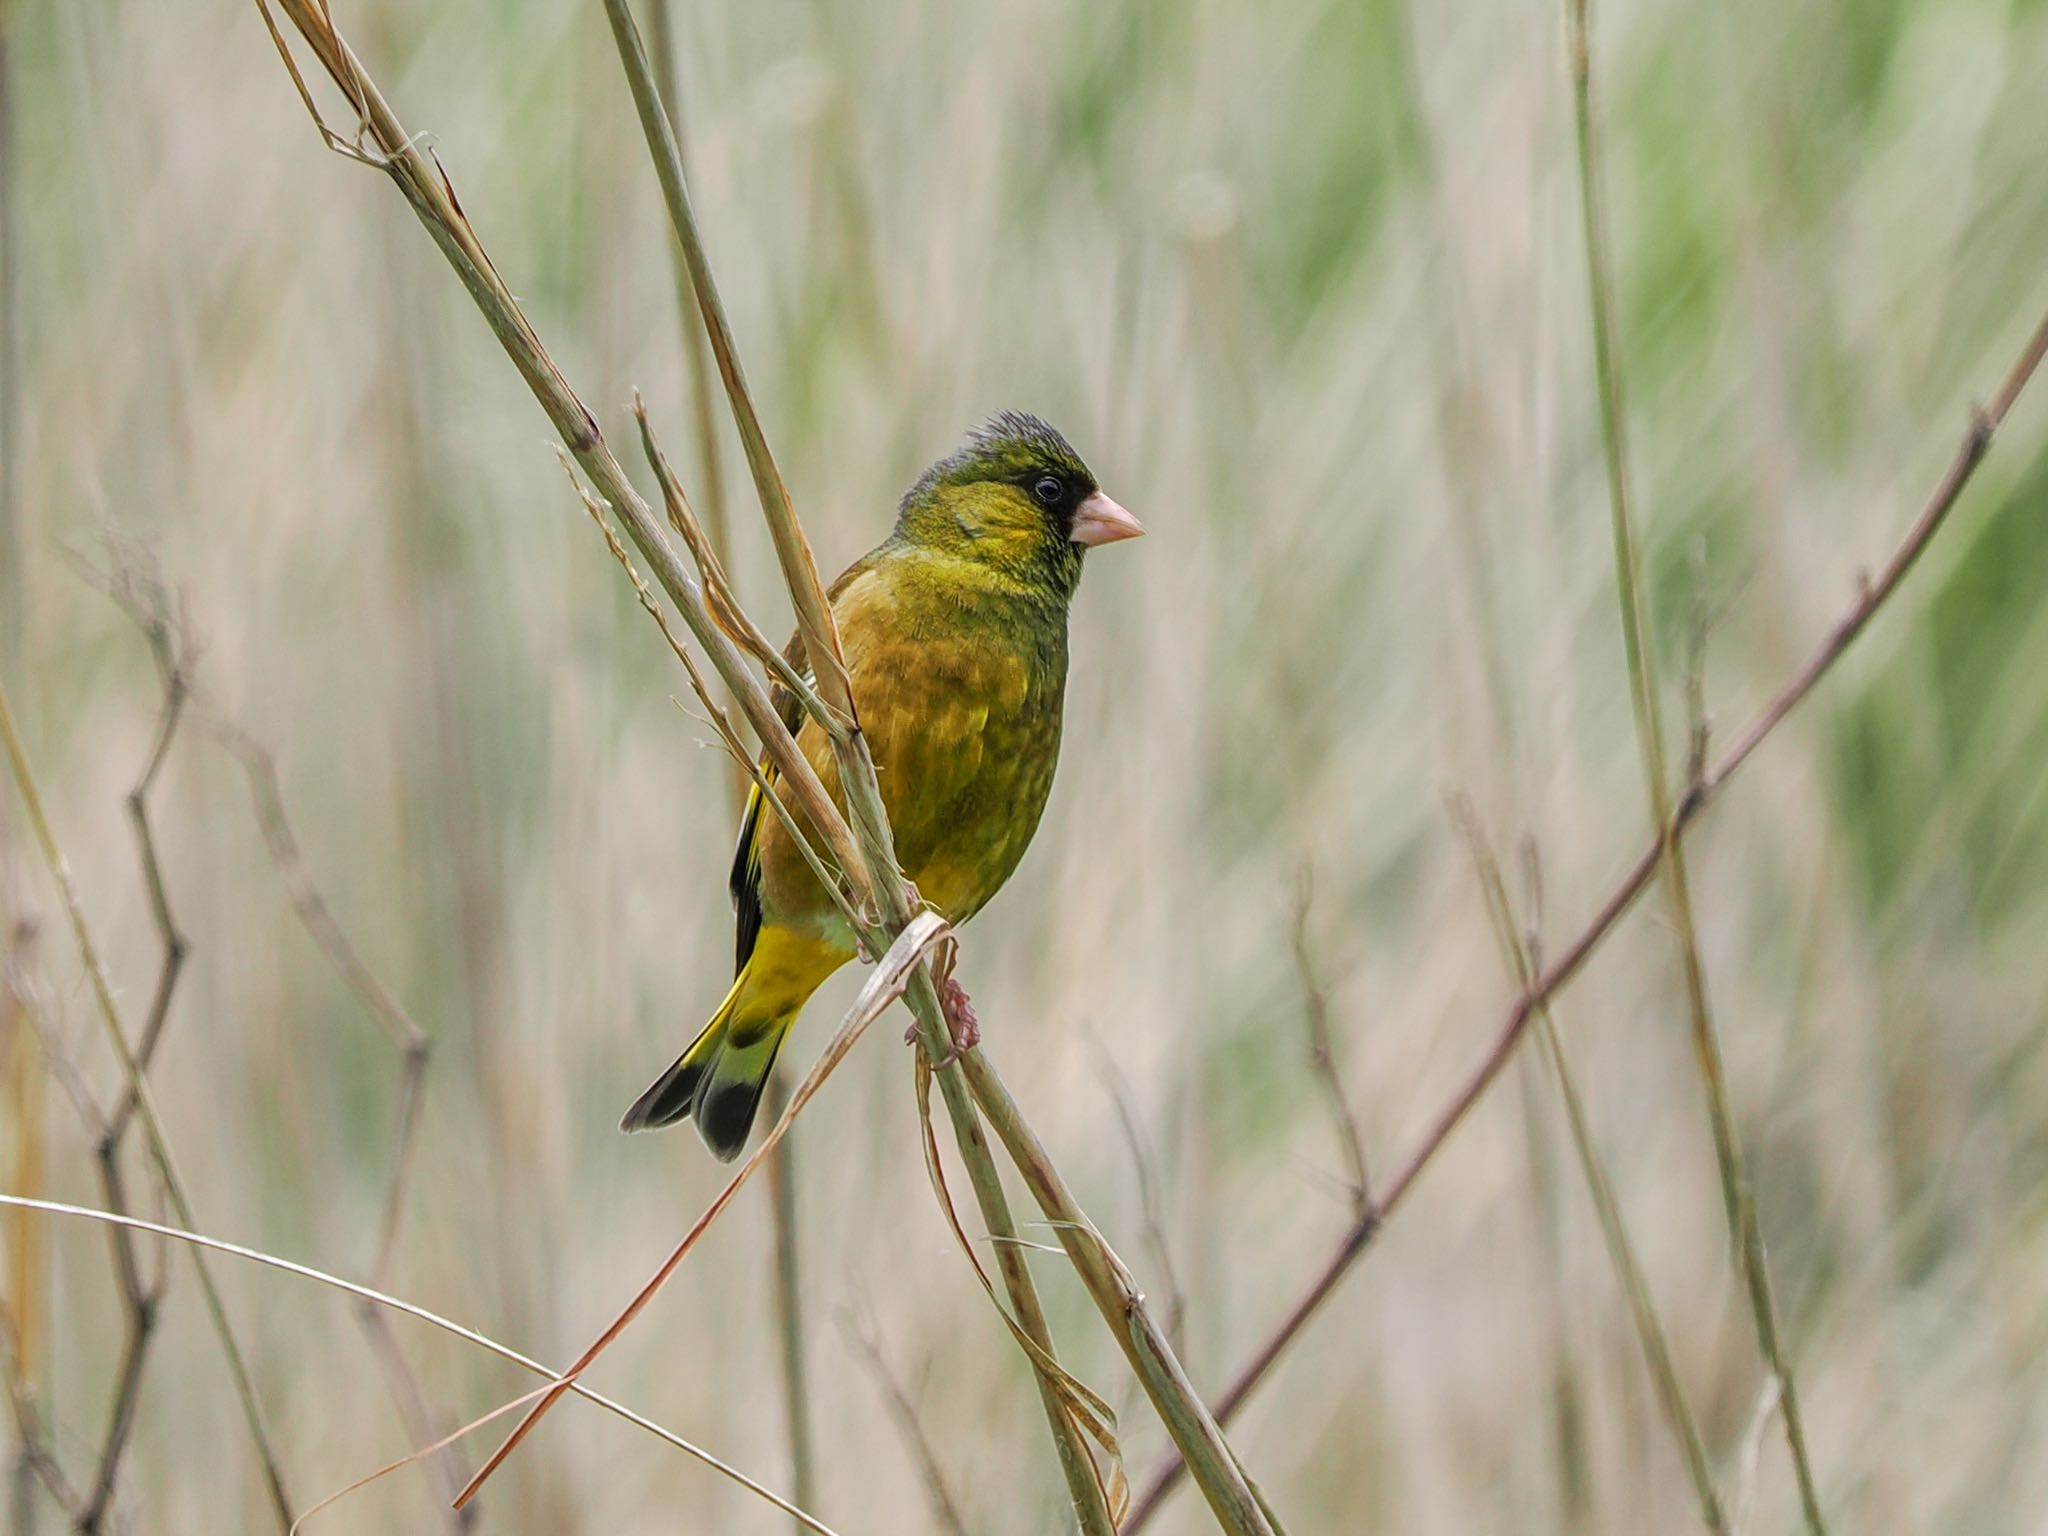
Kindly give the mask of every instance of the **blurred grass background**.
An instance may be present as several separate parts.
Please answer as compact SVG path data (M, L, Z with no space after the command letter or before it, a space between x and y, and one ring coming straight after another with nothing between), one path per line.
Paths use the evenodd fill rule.
M1102 1076L1105 1051L1128 1083L1187 1310L1187 1365L1213 1391L1279 1317L1347 1221L1339 1152L1313 1087L1292 928L1300 872L1313 872L1307 936L1370 1157L1396 1161L1483 1046L1511 989L1443 793L1469 793L1496 841L1539 840L1548 936L1569 937L1647 835L1613 595L1558 6L781 3L677 9L695 198L769 429L825 567L878 539L905 484L983 414L1015 404L1057 420L1153 536L1092 561L1077 607L1066 757L1036 848L965 950L991 1048L1093 1214L1158 1295L1131 1155ZM159 690L143 638L65 556L143 548L180 598L204 702L272 747L307 862L345 928L437 1045L395 1289L548 1360L574 1354L723 1178L691 1136L620 1138L617 1112L718 1000L729 963L727 780L665 651L559 476L540 415L391 189L321 150L248 4L10 4L19 398L8 677L101 943L138 1021L159 956L121 802L148 754ZM2048 1506L2048 689L2048 411L2028 399L1924 567L1818 697L1778 733L1692 841L1701 935L1827 1506L1842 1531L2030 1531ZM1653 4L1595 13L1633 452L1666 678L1683 675L1696 599L1712 609L1705 694L1726 728L1774 689L1892 544L2048 296L2048 8L2034 0ZM1535 1057L1489 1098L1247 1411L1233 1440L1295 1531L1664 1531L1696 1518ZM155 1073L170 1130L211 1231L351 1274L368 1270L390 1168L398 1060L294 920L232 758L188 725L154 798L172 903L195 948ZM345 0L337 19L447 167L500 267L609 431L640 387L687 479L696 475L665 225L599 7L556 0ZM838 1317L870 1316L977 1533L1052 1530L1064 1498L1026 1372L946 1235L921 1172L906 1057L878 1030L799 1128L821 1514L849 1535L926 1527L918 1470ZM1558 1008L1716 1468L1733 1488L1761 1379L1726 1243L1670 934L1647 902ZM785 1482L763 1196L724 1219L596 1382L773 1483ZM345 1303L274 1274L223 1272L300 1498L328 1492L408 1448ZM572 1407L492 1483L478 1528L509 1533L783 1530L787 1520L648 1438ZM216 1345L178 1268L117 1507L140 1530L261 1529L266 1513ZM50 1229L45 1398L66 1453L95 1447L119 1334L103 1233ZM74 952L8 800L5 899L44 923L35 955L53 1042L103 1096L116 1080ZM1070 1363L1122 1402L1134 1480L1163 1445L1069 1272L1040 1268ZM489 1358L409 1326L401 1333L437 1413L457 1423L526 1386ZM411 1470L356 1496L314 1529L437 1530L433 1483ZM47 1188L95 1204L89 1135L50 1085ZM1797 1507L1778 1435L1763 1439L1755 1530L1792 1530ZM736 501L740 590L779 624L772 556ZM814 1051L850 976L822 998L795 1048ZM1206 1528L1184 1492L1156 1529Z

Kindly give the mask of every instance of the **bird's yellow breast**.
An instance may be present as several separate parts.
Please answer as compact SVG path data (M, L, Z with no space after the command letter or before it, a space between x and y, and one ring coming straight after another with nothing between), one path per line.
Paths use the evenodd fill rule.
M924 556L877 565L848 584L834 603L859 715L893 830L899 864L928 902L954 923L970 917L991 898L1016 868L1045 808L1058 755L1066 662L1064 613L1047 616L1003 588L978 584ZM769 921L835 927L833 911L781 825L768 820L762 828L763 911ZM829 743L812 722L799 732L799 743L837 800L838 778Z

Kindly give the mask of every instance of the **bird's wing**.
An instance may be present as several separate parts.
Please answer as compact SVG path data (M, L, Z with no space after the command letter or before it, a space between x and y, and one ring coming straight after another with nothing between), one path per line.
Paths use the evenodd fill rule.
M759 781L750 790L743 815L728 884L736 912L736 971L744 968L752 954L762 924L760 838L765 797ZM795 694L778 685L770 695L783 725L794 735L803 723L803 706ZM850 583L873 567L879 550L850 565L827 590L828 601L835 601ZM808 682L813 680L801 632L793 635L784 650L784 656L794 670ZM758 764L762 780L773 786L780 776L765 755Z

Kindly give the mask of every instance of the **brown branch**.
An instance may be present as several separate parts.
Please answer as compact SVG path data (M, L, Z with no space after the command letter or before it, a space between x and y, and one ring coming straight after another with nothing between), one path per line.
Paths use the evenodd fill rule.
M168 1016L171 1001L190 951L190 942L174 920L147 802L180 725L190 690L188 650L171 616L168 600L157 576L137 559L128 558L105 584L110 596L138 627L148 644L160 678L162 697L153 745L125 801L162 955L150 1008L137 1042L137 1060L147 1073ZM127 1086L105 1132L116 1145L123 1140L137 1105L136 1090Z
M189 694L188 648L172 618L162 584L146 562L130 554L103 583L112 598L143 633L158 673L162 695L151 747L124 802L161 951L157 981L136 1049L137 1064L146 1075L160 1040L191 948L171 909L148 799L174 742ZM124 1309L123 1340L99 1451L87 1492L71 1516L75 1531L87 1536L104 1528L116 1492L122 1460L133 1436L143 1380L167 1280L161 1247L153 1272L145 1275L132 1230L115 1227L108 1232L114 1276ZM81 1111L96 1123L95 1160L107 1209L123 1215L131 1212L122 1160L128 1130L138 1107L140 1080L125 1082L113 1114L101 1118L81 1099Z
M2029 337L1989 405L1972 410L1967 429L1937 485L1875 578L1860 584L1857 598L1822 638L1790 679L1759 709L1733 743L1681 797L1669 825L1634 860L1588 922L1530 988L1512 1002L1489 1048L1435 1118L1372 1207L1349 1226L1288 1313L1261 1343L1216 1402L1215 1418L1226 1425L1319 1308L1510 1057L1538 1008L1573 979L1655 876L1664 837L1679 838L1769 735L1808 697L1896 590L1940 530L1988 452L1996 432L2048 354L2048 316ZM1142 1528L1183 1473L1179 1456L1170 1456L1161 1465L1122 1528L1124 1536Z
M134 1429L144 1371L166 1283L161 1251L155 1272L146 1277L137 1256L135 1233L120 1227L109 1233L116 1281L124 1307L124 1338L107 1420L89 1493L73 1520L79 1536L90 1536L104 1527L113 1500L122 1459ZM120 1160L120 1139L104 1133L97 1142L96 1155L107 1210L123 1216L131 1212Z

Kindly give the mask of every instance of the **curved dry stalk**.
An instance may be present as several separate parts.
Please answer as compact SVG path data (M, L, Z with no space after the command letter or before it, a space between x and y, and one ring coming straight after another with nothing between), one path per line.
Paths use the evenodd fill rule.
M786 1427L789 1437L793 1488L800 1502L807 1502L814 1483L810 1401L801 1305L801 1266L797 1208L796 1140L787 1137L768 1169L774 1237L774 1302L781 1359ZM687 262L679 248L673 251L680 326L689 381L689 402L705 505L703 553L698 555L699 571L711 593L711 571L729 550L729 523L704 329L694 322L695 292ZM680 86L670 0L651 0L649 11L658 88L676 136L679 164L685 156ZM764 1109L771 1121L778 1118L788 1099L787 1067L777 1066L765 1087ZM656 464L673 523L688 539L689 529L675 515L682 500L679 486L663 464ZM734 790L736 815L747 797L752 761L742 757L729 781ZM635 407L651 462L657 460L643 407L635 394ZM783 659L771 646L765 662L773 672Z
M1612 262L1604 225L1593 118L1587 0L1567 0L1568 30L1584 240L1616 572L1634 720L1653 825L1658 830L1662 883L1679 946L1696 1062L1705 1092L1727 1222L1739 1261L1761 1350L1780 1387L1782 1418L1807 1529L1815 1536L1824 1536L1825 1522L1812 1469L1795 1377L1781 1335L1779 1313L1708 996L1683 846L1672 824L1657 668L1649 633L1640 544L1630 504L1619 349L1614 312Z
M542 1396L458 1496L457 1507L467 1504L561 1395L572 1388L583 1371L625 1330L670 1278L690 1250L785 1135L798 1114L877 1016L896 1000L928 949L947 937L950 930L935 914L926 912L908 926L871 971L859 995L786 1108L754 1153L740 1166L629 1303Z
M333 25L324 0L275 0L359 116L356 132L346 138L324 123L266 0L254 0L324 144L389 176L451 265L578 465L618 518L742 709L792 796L855 882L866 883L864 856L819 778L781 724L765 687L708 613L700 583L686 569L605 440L597 422L547 351L475 233L440 167L404 126Z
M99 1013L135 1098L151 1155L173 1209L187 1226L195 1226L193 1207L144 1074L121 1016L79 897L51 830L18 730L4 684L0 680L0 734L40 850L59 889L92 988ZM195 1251L193 1258L206 1308L225 1355L246 1424L258 1456L267 1494L281 1527L288 1531L293 1518L291 1503L248 1367L209 1269Z
M1214 1405L1217 1420L1227 1424L1326 1301L1390 1214L1497 1076L1541 1005L1574 979L1656 875L1664 838L1676 839L1698 818L1759 747L1814 690L1897 590L1946 522L1989 450L1998 430L2048 355L2048 315L2029 335L1987 406L1972 409L1965 434L1931 493L1875 576L1860 582L1856 598L1816 644L1790 678L1759 708L1723 753L1686 789L1661 833L1635 859L1562 952L1509 1007L1488 1048L1433 1120L1367 1213L1349 1225L1283 1318L1255 1349ZM1131 1536L1151 1518L1184 1471L1177 1455L1164 1460L1136 1504L1121 1536Z
M84 1219L125 1228L226 1255L314 1281L368 1304L415 1318L485 1350L560 1387L564 1384L561 1375L534 1359L475 1330L424 1307L372 1287L279 1256L186 1229L71 1204L23 1197L0 1192L0 1206ZM659 1438L799 1520L818 1536L839 1536L832 1528L718 1457L615 1400L583 1385L580 1381L566 1382L566 1390Z
M897 932L911 917L914 897L901 880L872 759L861 736L833 618L811 553L767 444L744 380L688 196L677 144L626 0L604 0L628 82L755 480L823 705L821 723L831 730L835 715L846 728L834 734L834 749L846 802L870 869L890 874L867 884L885 932ZM1194 1462L1212 1505L1228 1530L1261 1533L1271 1528L1234 1456L1215 1454L1220 1435L1187 1383L1162 1334L1143 1316L1148 1348L1126 1352L1169 1430ZM1002 1259L1006 1285L1038 1349L1051 1361L1051 1340L1030 1321L1037 1304L1030 1277L1015 1246L999 1178L985 1151L970 1098L955 1072L937 1073L958 1146ZM1101 1536L1111 1523L1092 1464L1057 1405L1058 1383L1042 1368L1037 1375L1077 1513L1090 1536ZM953 1054L932 977L924 968L912 975L907 995L928 1060L943 1061ZM1144 1312L1136 1293L1118 1301L1106 1287L1090 1287L1113 1332L1129 1337L1129 1311ZM1003 1137L1015 1157L1015 1131L1029 1131L1003 1094L1015 1124ZM977 1094L983 1114L989 1113L989 1098Z

